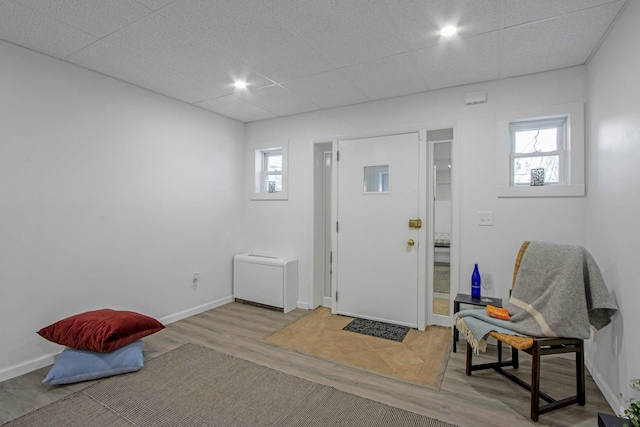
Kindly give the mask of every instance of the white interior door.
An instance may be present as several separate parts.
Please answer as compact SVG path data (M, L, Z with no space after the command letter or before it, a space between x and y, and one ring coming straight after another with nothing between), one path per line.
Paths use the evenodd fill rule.
M341 314L415 327L418 322L418 283L419 237L418 229L409 227L409 219L419 219L419 133L406 134L338 141L339 160L336 165L338 178L337 189L337 247L335 276L336 284L336 312Z

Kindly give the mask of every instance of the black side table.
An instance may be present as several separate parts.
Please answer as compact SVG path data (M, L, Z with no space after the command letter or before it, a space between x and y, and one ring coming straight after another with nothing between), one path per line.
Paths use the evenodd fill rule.
M621 418L616 416L598 412L598 427L622 427L626 424L627 425L631 425L628 419Z
M454 314L460 311L460 304L466 304L485 307L488 305L492 305L498 307L502 307L502 299L498 298L488 298L492 301L488 302L482 301L481 298L475 298L468 294L458 293L454 301L454 308L453 310ZM453 351L455 354L456 350L457 342L459 338L459 332L454 324L453 329Z

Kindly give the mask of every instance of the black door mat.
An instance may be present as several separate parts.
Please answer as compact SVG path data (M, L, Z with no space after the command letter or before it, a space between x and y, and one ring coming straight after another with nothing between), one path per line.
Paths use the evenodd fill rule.
M380 338L388 339L393 341L402 342L409 330L409 327L396 325L367 319L356 318L342 329L344 330L359 333Z

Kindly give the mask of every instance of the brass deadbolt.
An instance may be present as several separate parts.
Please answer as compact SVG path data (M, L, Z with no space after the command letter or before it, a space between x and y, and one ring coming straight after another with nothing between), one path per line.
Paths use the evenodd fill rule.
M409 228L416 228L418 229L422 227L422 220L420 219L410 219L409 222Z

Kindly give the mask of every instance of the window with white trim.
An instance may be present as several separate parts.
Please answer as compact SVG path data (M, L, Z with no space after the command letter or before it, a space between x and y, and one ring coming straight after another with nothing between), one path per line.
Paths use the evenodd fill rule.
M266 200L270 199L279 200L287 200L286 176L287 158L287 146L279 147L260 149L255 151L255 174L254 191L252 196L252 200Z
M531 120L519 120L510 122L509 126L511 146L510 179L511 185L531 185L533 171L542 169L542 185L566 184L566 150L567 116L560 117L550 117Z
M560 197L585 196L585 136L584 103L575 103L509 110L497 113L496 142L497 154L495 167L497 180L497 197Z

